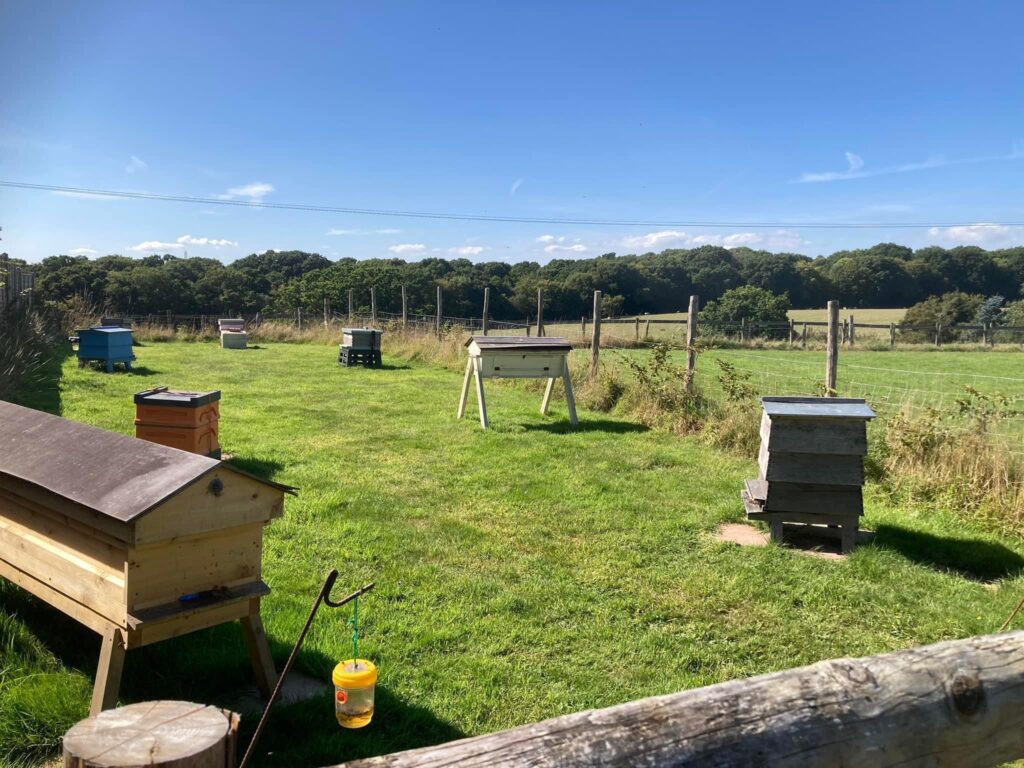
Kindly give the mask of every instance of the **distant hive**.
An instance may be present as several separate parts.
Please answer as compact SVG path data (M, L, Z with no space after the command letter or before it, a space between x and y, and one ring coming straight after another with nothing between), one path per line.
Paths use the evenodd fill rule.
M227 349L247 349L247 334L245 331L245 319L235 318L218 319L218 325L221 347Z
M136 438L219 459L221 454L219 440L219 411L220 391L198 392L186 392L170 390L166 387L158 387L135 394L136 414Z
M852 551L863 507L862 488L864 482L863 458L867 449L866 423L876 415L862 398L764 397L760 432L759 479L747 481L742 495L748 518L768 521L773 540L782 541L784 522L810 526L837 526L840 530L842 552ZM828 528L807 528L810 533L828 533Z
M133 338L131 329L117 326L97 326L80 330L75 331L78 343L77 355L79 367L84 367L87 362L99 362L108 373L113 371L115 364L123 364L126 370L131 370L132 362L135 358L133 351Z
M381 350L382 331L369 328L343 328L343 341L339 348L339 363L347 367L355 365L361 365L369 367L381 367L382 363Z

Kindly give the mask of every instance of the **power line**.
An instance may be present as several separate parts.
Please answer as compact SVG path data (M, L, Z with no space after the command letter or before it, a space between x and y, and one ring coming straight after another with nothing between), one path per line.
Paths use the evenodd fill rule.
M58 192L67 194L183 203L360 215L483 222L601 226L624 226L753 229L776 228L807 229L918 229L937 227L977 226L977 222L879 222L857 223L821 222L676 221L650 220L587 219L493 215L359 208L354 207L258 201L85 188L0 180L0 187ZM992 226L1024 226L1024 222L1005 222L984 222Z

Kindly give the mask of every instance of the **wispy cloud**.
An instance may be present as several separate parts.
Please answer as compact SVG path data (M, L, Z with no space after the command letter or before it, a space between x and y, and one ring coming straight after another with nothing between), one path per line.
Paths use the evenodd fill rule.
M509 190L509 195L514 197L525 180L525 179L521 177L515 180L511 186Z
M199 247L207 246L216 248L227 247L235 247L239 244L232 240L203 237L196 237L189 235L182 235L173 242L167 242L156 240L149 240L127 248L128 251L137 252L151 252L177 250L190 246Z
M148 170L148 164L138 157L132 154L129 161L125 167L125 172L129 174L133 174L140 171Z
M995 246L1024 243L1024 227L987 223L975 223L977 224L948 227L933 227L928 230L929 237L934 241L948 244L963 245Z
M462 246L460 247L453 247L448 249L448 252L456 255L465 256L471 256L478 255L487 249L483 246Z
M728 248L746 247L755 248L771 248L789 250L797 249L807 246L808 242L798 234L784 229L780 229L773 232L748 232L725 234L692 234L678 230L665 230L623 238L622 245L627 248L648 250L673 247L698 247L704 245L713 245Z
M581 243L581 238L576 238L571 240L565 236L558 236L547 234L536 237L536 242L545 244L544 251L549 254L562 252L579 253L583 253L588 250L587 246Z
M263 182L253 182L249 184L230 188L224 193L216 196L220 199L226 200L239 199L246 199L250 201L259 202L267 195L275 191L274 185Z
M401 254L408 254L421 253L427 250L427 246L425 244L415 243L407 243L403 244L398 244L390 246L388 250L394 253Z
M71 255L89 255L96 254L97 250L85 247L79 247L70 250L67 252Z
M1024 159L1024 142L1014 142L1009 153L998 155L989 155L950 159L941 155L929 157L923 161L883 167L874 169L866 167L862 157L849 151L845 153L848 168L844 171L814 172L806 172L793 181L797 183L814 183L845 180L904 173L953 166Z

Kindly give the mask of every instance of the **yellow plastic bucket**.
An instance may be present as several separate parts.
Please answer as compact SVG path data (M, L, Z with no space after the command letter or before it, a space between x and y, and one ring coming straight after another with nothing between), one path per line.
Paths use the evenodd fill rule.
M349 659L340 663L334 668L332 677L335 688L335 713L339 725L346 728L362 728L371 721L374 710L375 685L378 678L378 669L372 662L362 659Z

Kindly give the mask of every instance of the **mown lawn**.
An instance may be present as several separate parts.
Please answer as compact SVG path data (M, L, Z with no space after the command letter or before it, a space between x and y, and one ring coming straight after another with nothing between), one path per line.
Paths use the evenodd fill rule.
M133 392L158 384L223 391L221 441L243 467L302 489L267 532L263 575L274 591L264 604L264 620L280 667L327 569L341 569L339 592L373 580L378 588L361 602L362 650L382 668L375 721L363 731L343 732L335 723L329 696L279 710L262 742L262 765L320 765L477 734L575 711L846 655L862 655L995 630L1021 595L1024 545L977 530L951 512L894 510L870 492L867 523L879 536L843 562L821 560L778 547L748 548L713 541L710 535L721 522L742 520L738 492L755 465L665 433L648 431L618 418L581 411L581 429L568 431L561 399L547 419L538 415L539 394L513 386L488 386L491 431L480 430L472 404L466 421L454 420L461 375L438 367L387 357L384 370L341 369L333 347L273 344L242 352L221 350L212 344L156 344L139 347L136 375L79 370L68 358L55 385L24 394L23 402L123 433L132 433ZM98 645L97 638L6 583L0 587L0 755L35 762L53 753L63 728L86 712ZM223 704L250 676L239 630L228 625L128 653L122 702L173 697ZM323 679L349 651L348 610L324 610L307 640L297 667Z

